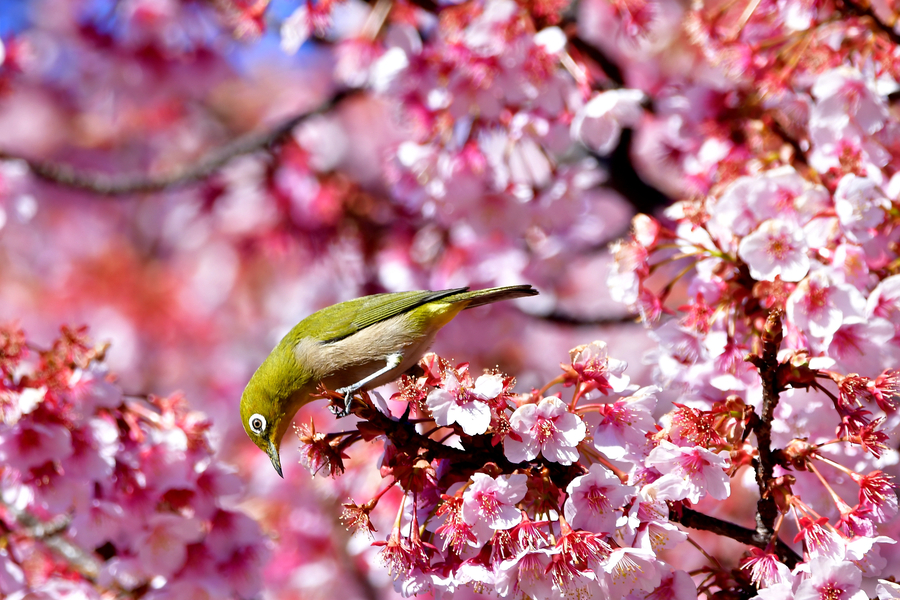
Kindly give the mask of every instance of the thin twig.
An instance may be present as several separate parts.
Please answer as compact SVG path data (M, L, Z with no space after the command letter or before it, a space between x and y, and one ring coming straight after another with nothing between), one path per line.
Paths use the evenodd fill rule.
M244 135L205 156L197 161L164 173L156 174L118 174L114 175L80 170L66 164L26 158L0 149L0 159L24 161L36 177L59 186L88 191L98 195L110 197L141 193L155 192L185 185L208 177L235 158L278 144L298 125L311 117L323 114L331 110L345 98L354 92L345 90L336 93L315 110L293 116L270 130Z

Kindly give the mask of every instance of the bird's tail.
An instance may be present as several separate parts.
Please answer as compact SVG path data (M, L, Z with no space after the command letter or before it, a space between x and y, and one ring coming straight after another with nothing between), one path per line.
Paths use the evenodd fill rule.
M466 291L448 299L454 301L468 301L467 309L505 300L513 299L522 297L538 295L540 293L530 285L519 285L491 288L479 290Z

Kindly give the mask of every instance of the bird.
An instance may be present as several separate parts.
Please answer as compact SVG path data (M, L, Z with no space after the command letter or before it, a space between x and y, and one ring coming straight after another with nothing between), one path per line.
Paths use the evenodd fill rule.
M348 414L353 395L361 389L372 389L397 379L416 364L429 348L437 332L463 310L505 300L537 295L539 291L525 284L476 290L465 287L436 291L428 290L374 294L335 304L317 311L301 321L283 337L251 377L241 396L240 410L243 426L248 436L269 458L278 475L283 478L280 456L281 440L299 408L318 397L313 396L321 384L344 397L344 408L336 413L339 418Z

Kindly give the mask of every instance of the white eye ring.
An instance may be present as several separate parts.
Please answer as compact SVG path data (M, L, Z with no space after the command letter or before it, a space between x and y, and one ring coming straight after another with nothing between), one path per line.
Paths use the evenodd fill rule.
M265 431L267 424L265 417L255 412L249 419L248 424L251 430L252 431L257 434L261 434Z

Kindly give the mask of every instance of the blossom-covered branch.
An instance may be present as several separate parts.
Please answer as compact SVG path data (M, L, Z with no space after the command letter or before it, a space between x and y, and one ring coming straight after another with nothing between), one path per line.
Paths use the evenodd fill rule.
M61 337L45 350L33 350L21 328L8 324L0 327L0 475L4 487L0 515L4 528L4 547L0 555L0 592L6 597L21 597L40 592L56 598L75 593L86 599L99 599L103 589L114 589L127 595L139 589L141 597L163 599L212 594L227 598L250 597L259 589L267 543L256 523L243 513L225 508L221 499L239 492L239 484L232 472L214 460L205 435L210 423L200 414L187 409L182 397L151 398L146 402L127 401L100 359L106 345L91 346L83 329L64 328Z

